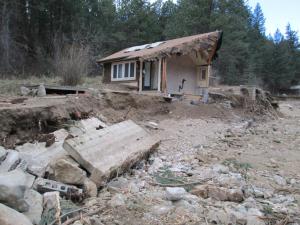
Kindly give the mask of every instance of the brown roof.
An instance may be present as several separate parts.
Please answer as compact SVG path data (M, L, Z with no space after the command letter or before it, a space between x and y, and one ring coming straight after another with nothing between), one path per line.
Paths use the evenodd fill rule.
M205 52L212 58L221 45L222 34L221 30L213 32L185 37L165 41L158 45L152 48L145 48L140 50L132 51L127 51L133 48L127 48L97 61L99 63L114 61L120 61L133 59L154 60L159 57L163 57L178 53L187 54L192 51L201 51Z

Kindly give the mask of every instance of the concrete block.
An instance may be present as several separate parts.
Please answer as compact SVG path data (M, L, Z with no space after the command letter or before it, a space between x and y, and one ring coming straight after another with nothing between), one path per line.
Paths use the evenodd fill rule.
M95 130L94 132L85 134L75 138L66 140L64 144L65 150L83 167L89 172L92 173L90 179L95 182L98 187L104 185L110 178L114 177L117 173L120 174L145 157L158 146L159 140L158 138L152 136L141 127L136 124L131 120L127 120L100 130Z

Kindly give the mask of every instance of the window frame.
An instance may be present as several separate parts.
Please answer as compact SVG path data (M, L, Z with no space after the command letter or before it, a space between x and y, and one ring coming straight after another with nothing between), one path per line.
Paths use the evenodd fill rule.
M112 63L111 68L111 81L129 81L136 80L136 61L126 61L122 62L116 62ZM134 72L133 77L130 77L131 67L131 63L134 63ZM128 64L128 77L125 77L125 68L126 68L125 64ZM122 63L122 73L120 79L119 76L119 65L121 65ZM116 77L115 79L113 75L114 71L114 66L117 66L117 72Z

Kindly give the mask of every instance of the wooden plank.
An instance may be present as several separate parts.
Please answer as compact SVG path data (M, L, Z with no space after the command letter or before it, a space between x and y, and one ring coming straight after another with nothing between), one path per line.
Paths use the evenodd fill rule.
M64 144L65 150L83 167L89 172L91 173L91 179L96 183L98 187L104 185L108 180L116 175L124 172L133 165L145 157L155 149L159 143L159 139L152 136L141 127L136 124L132 121L128 120L94 132L94 133L87 134L71 139L66 140Z

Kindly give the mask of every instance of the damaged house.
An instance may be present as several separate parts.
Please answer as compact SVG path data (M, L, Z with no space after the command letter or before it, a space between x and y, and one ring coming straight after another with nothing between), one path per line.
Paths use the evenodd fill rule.
M220 49L222 40L222 31L216 31L210 33L202 34L148 44L127 48L99 60L98 63L102 64L104 69L104 76L103 81L106 83L122 83L126 85L132 86L141 92L149 90L171 94L180 94L201 95L209 85L209 80L211 73L211 67L212 61L216 58L218 49Z

